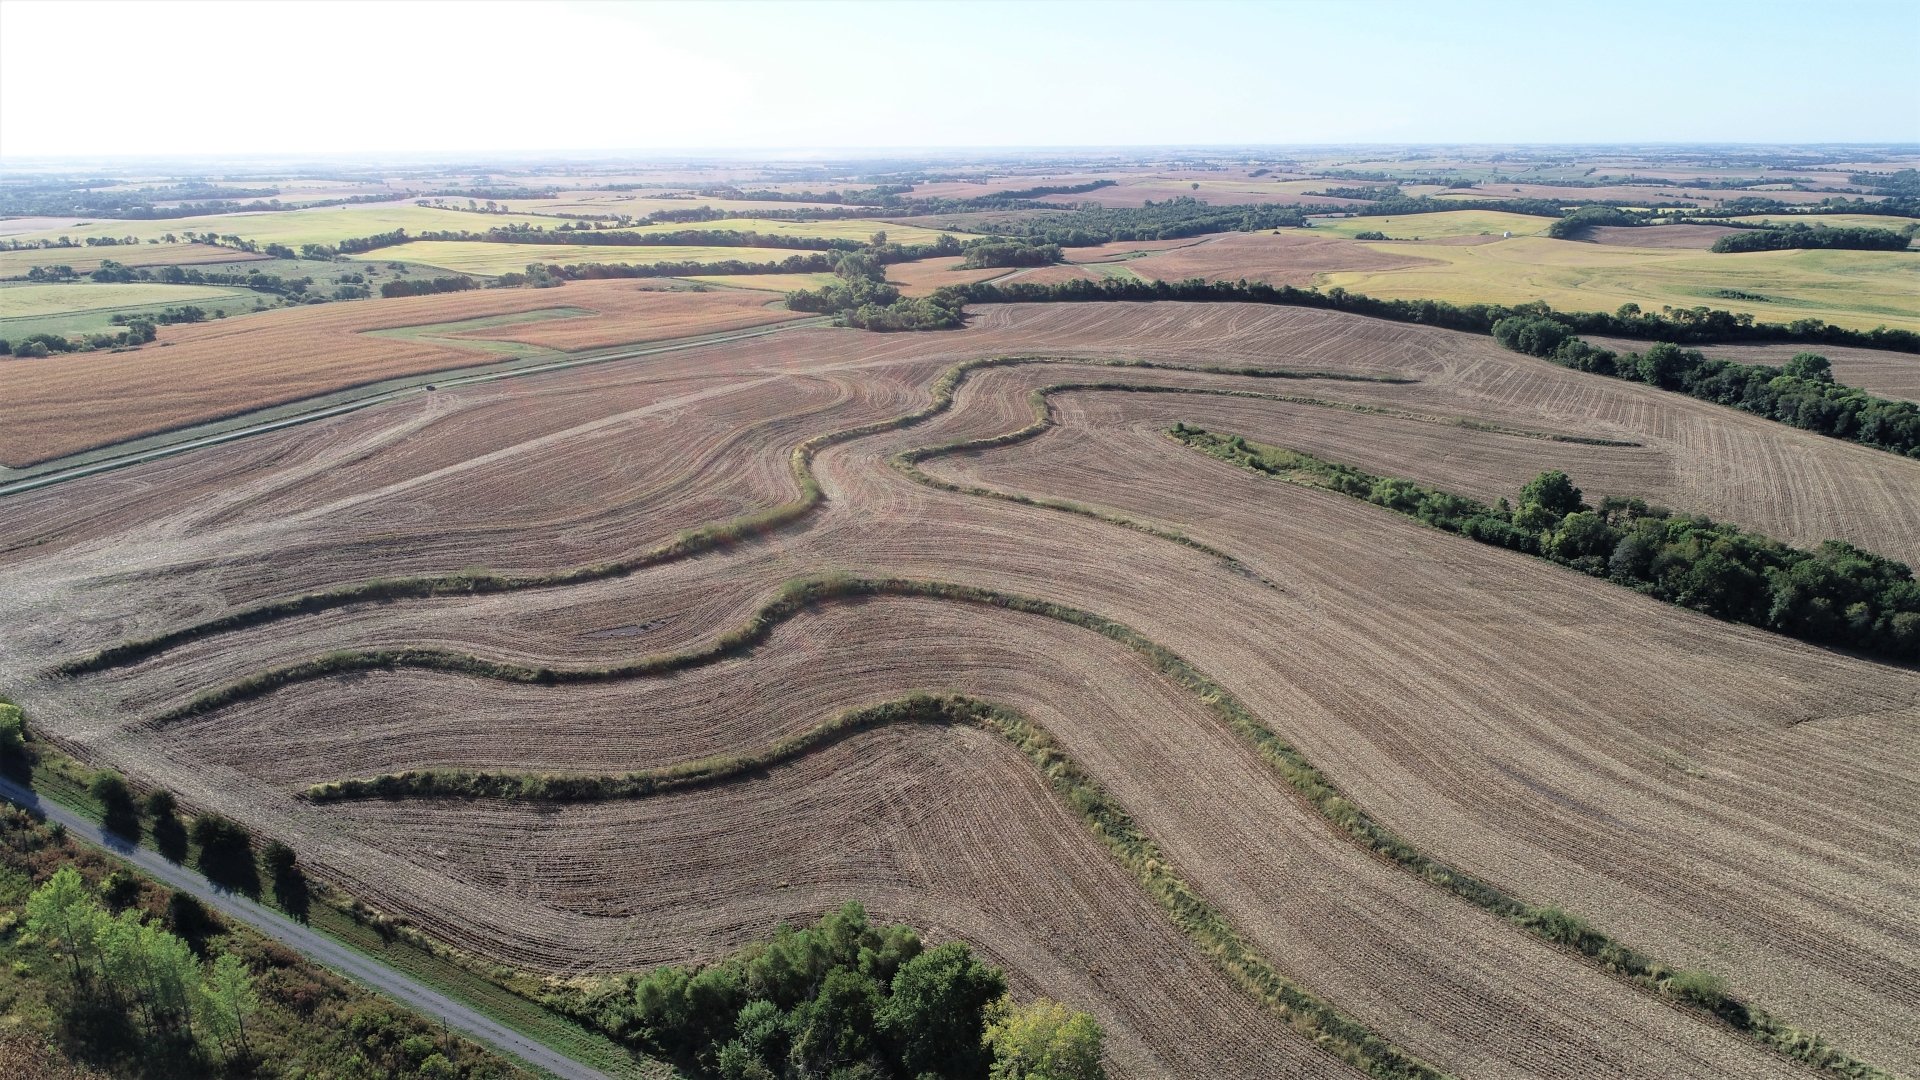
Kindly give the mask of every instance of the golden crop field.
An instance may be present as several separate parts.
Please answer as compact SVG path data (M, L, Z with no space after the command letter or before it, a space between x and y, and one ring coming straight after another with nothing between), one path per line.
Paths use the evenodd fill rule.
M1368 244L1375 252L1419 255L1433 264L1399 269L1326 273L1324 284L1384 298L1430 298L1461 302L1519 303L1538 299L1565 311L1611 311L1629 301L1647 309L1704 306L1753 314L1759 320L1782 323L1812 316L1845 327L1868 329L1881 325L1920 330L1920 252L1809 250L1727 254L1582 243L1518 236L1510 240L1469 246Z
M1348 238L1361 232L1378 231L1395 240L1432 239L1484 236L1499 237L1507 231L1517 237L1543 234L1554 219L1498 211L1464 210L1396 216L1319 217L1311 219L1313 232Z

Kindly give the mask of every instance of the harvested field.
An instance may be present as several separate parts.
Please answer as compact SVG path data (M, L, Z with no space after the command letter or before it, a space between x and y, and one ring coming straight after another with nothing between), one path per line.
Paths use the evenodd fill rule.
M1142 277L1176 281L1192 278L1233 281L1241 279L1278 285L1311 286L1323 272L1363 269L1399 269L1423 265L1427 260L1410 250L1385 250L1345 240L1315 235L1312 231L1273 233L1230 233L1209 238L1203 243L1183 245L1125 261L1125 268Z
M1708 250L1716 240L1737 230L1724 226L1679 224L1635 227L1601 226L1590 229L1586 238L1599 244L1638 248L1661 249Z
M1420 244L1417 253L1441 263L1404 269L1329 273L1325 283L1375 297L1515 304L1539 299L1563 311L1610 311L1629 301L1653 311L1663 305L1712 308L1750 313L1760 321L1788 323L1808 316L1853 329L1883 327L1920 330L1920 252L1801 250L1731 254L1624 247L1517 235L1512 239L1470 246ZM1389 236L1398 236L1397 226L1382 226ZM1376 250L1389 253L1397 248L1375 244Z
M1350 239L1360 232L1378 231L1396 240L1422 239L1427 240L1488 236L1497 237L1510 231L1514 236L1543 235L1554 219L1499 211L1465 210L1389 216L1343 217L1317 217L1312 219L1313 231Z
M900 288L905 295L914 296L927 295L942 286L977 282L1007 275L1012 271L1005 268L961 269L960 264L965 257L953 256L911 262L892 264L886 267L887 282Z
M1202 698L1111 637L1055 618L947 598L834 600L794 615L754 649L675 674L543 687L406 667L309 679L162 727L141 723L214 687L339 649L426 646L572 670L704 646L740 624L791 578L831 572L933 579L1039 598L1118 620L1210 676L1366 810L1424 852L1535 903L1560 903L1636 949L1722 974L1739 997L1898 1072L1920 1067L1908 1032L1920 1025L1920 763L1911 750L1920 676L1705 618L1561 568L1437 532L1374 506L1261 478L1183 449L1158 433L1178 418L1491 498L1545 467L1567 467L1591 493L1629 493L1808 544L1836 535L1900 559L1920 557L1920 464L1647 387L1585 375L1500 349L1487 338L1290 307L1101 304L985 307L962 332L883 335L816 329L466 387L18 496L0 524L0 614L0 681L50 735L294 844L314 870L470 949L525 967L565 973L705 956L843 900L982 944L1022 988L1093 1010L1109 1028L1119 1075L1327 1075L1335 1069L1203 956L1006 742L968 727L871 730L736 783L596 806L298 801L305 784L415 766L617 772L742 751L910 690L970 692L1029 714L1158 842L1172 865L1275 968L1411 1052L1463 1077L1773 1076L1795 1071L1719 1024L1669 1005L1345 840ZM940 373L965 360L1008 354L1313 370L1407 382L1291 379L1063 362L977 368L921 423L819 447L812 466L826 501L769 534L637 571L559 587L337 607L196 639L128 665L64 681L39 676L51 663L270 600L383 575L551 571L633 556L709 520L794 499L790 457L808 438L922 410ZM1188 545L1105 520L922 485L887 462L902 449L1007 435L1033 423L1032 391L1067 381L1237 394L1075 391L1052 395L1053 428L994 449L925 460L933 478L1074 503L1192 538ZM1461 421L1633 445L1592 445L1461 426ZM581 282L539 300L595 309ZM559 319L488 328L531 335L567 325ZM434 311L437 323L506 312Z
M460 338L513 341L555 350L579 350L729 331L798 317L798 313L766 307L766 297L748 293L647 290L632 281L575 282L563 290L484 291L305 307L231 320L162 328L159 344L120 354L65 354L33 361L6 361L10 422L0 434L0 462L16 468L148 434L389 378L483 363L489 354L477 346L465 349L454 338L395 340L366 332L565 306L589 309L596 315L466 332Z
M216 263L242 263L260 260L268 257L204 244L174 243L68 249L0 250L0 279L24 277L35 266L67 265L77 273L87 273L99 268L103 261L113 261L135 267L170 265L200 265Z

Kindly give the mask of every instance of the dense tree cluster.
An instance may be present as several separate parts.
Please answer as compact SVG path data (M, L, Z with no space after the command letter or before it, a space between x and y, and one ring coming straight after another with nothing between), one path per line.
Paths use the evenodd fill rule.
M1308 193L1330 198L1338 198L1359 201L1373 201L1403 198L1403 192L1397 184L1348 187L1328 187L1316 192Z
M1543 472L1520 490L1517 505L1488 506L1472 499L1287 450L1178 424L1170 432L1176 439L1225 460L1271 474L1303 477L1307 482L1411 515L1433 526L1486 543L1536 555L1721 619L1748 624L1808 641L1851 648L1901 661L1920 661L1920 586L1907 565L1834 540L1811 552L1704 517L1681 516L1637 499L1608 497L1594 508L1564 472Z
M835 315L837 325L880 331L953 329L964 324L961 304L938 292L932 297L908 298L885 282L883 266L869 255L857 253L842 256L833 268L840 282L819 289L789 292L785 299L791 310Z
M1871 193L1920 200L1920 170L1905 168L1889 173L1856 173L1850 175L1849 182Z
M770 941L756 943L711 965L662 967L644 975L609 979L589 990L558 994L556 1004L624 1043L670 1056L704 1077L740 1080L823 1077L832 1080L1021 1080L1099 1080L1102 1034L1091 1018L1044 1001L1024 1009L1009 1002L1004 974L976 958L965 944L953 941L928 950L908 926L872 926L859 904L849 904L805 928L781 927Z
M464 275L454 275L428 279L398 280L381 284L381 297L395 297L424 295L472 290L480 287L474 278Z
M30 777L32 761L26 746L26 732L24 716L20 708L0 698L0 776L17 781L25 781Z
M1828 360L1811 353L1800 353L1782 366L1742 364L1708 357L1697 350L1659 342L1643 353L1621 354L1582 342L1561 322L1537 316L1512 316L1495 323L1492 336L1503 346L1580 370L1655 385L1823 434L1914 457L1920 457L1920 404L1880 398L1834 381Z
M1746 229L1716 239L1710 250L1716 253L1732 253L1800 249L1905 250L1910 244L1913 226L1900 230L1863 227L1833 227L1790 223L1778 228Z
M982 224L977 228L983 233L1069 247L1092 246L1109 242L1174 239L1216 232L1268 230L1306 225L1307 212L1301 208L1262 206L1214 206L1186 196L1155 202L1150 200L1140 207L1101 207L1086 204L1069 211L1055 210L1039 219Z
M0 970L0 1000L6 1000L7 1025L33 1042L57 1046L78 1068L42 1074L28 1060L24 1077L121 1076L160 1080L204 1080L213 1076L314 1077L317 1064L338 1080L491 1080L522 1072L446 1033L439 1025L330 974L291 951L221 919L188 894L169 890L131 871L110 855L81 845L24 811L0 803L0 924L9 966ZM0 1076L18 1076L9 1052L16 1042L0 1047ZM157 845L166 851L159 817L151 825ZM146 800L149 810L164 792L157 791Z
M1632 226L1646 223L1646 217L1614 207L1594 205L1580 207L1561 218L1548 227L1547 236L1557 239L1583 239L1596 226Z
M1058 244L1034 243L1023 240L977 241L964 246L965 258L961 264L962 268L1024 267L1048 265L1059 262L1065 255Z
M78 1009L93 1013L111 1013L133 1028L142 1040L165 1047L168 1053L216 1048L229 1058L244 1058L248 1051L248 1024L259 1004L248 967L233 953L223 953L204 965L185 938L148 919L143 911L131 907L114 915L71 866L60 868L26 900L27 928L58 952ZM125 889L114 888L111 893L124 897Z

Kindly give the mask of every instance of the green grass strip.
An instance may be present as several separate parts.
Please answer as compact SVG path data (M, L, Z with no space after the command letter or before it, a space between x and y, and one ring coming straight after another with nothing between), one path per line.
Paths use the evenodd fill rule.
M937 457L971 453L1012 445L1036 437L1056 425L1050 398L1062 393L1087 391L1179 394L1247 398L1346 411L1543 440L1626 447L1641 444L1529 430L1464 419L1307 397L1228 389L1154 385L1103 381L1053 384L1034 390L1028 398L1035 420L1023 428L999 435L908 449L895 454L889 463L915 482L947 492L994 499L1083 516L1164 539L1211 555L1235 572L1272 585L1229 553L1180 532L1068 500L1026 494L945 480L920 469L920 463Z
M826 448L875 434L916 426L948 410L960 385L975 371L994 367L1036 364L1062 364L1241 375L1256 378L1317 379L1358 382L1405 383L1414 380L1360 376L1330 372L1184 365L1145 361L1033 356L996 356L964 361L948 369L933 384L930 404L914 412L807 438L790 453L789 467L799 493L794 500L680 533L674 540L631 557L541 574L507 574L485 569L470 569L444 575L376 579L246 607L211 620L120 643L52 667L50 674L67 678L131 664L188 642L296 616L367 603L563 587L618 577L767 535L802 519L826 501L812 466L815 457Z
M1133 650L1157 671L1194 694L1236 733L1247 740L1309 806L1355 843L1426 882L1495 915L1546 942L1577 952L1625 981L1665 1001L1713 1019L1766 1047L1832 1075L1850 1080L1891 1080L1893 1075L1732 996L1719 977L1662 963L1604 934L1578 916L1554 906L1528 903L1473 875L1425 855L1358 806L1296 748L1263 723L1240 700L1179 655L1123 623L1077 608L973 585L902 578L865 578L831 575L787 583L775 599L708 649L648 658L614 668L561 671L505 665L471 656L467 673L487 675L498 668L515 682L550 682L663 674L715 661L724 642L730 656L769 636L774 626L806 608L841 598L879 595L946 599L1046 617L1095 631ZM270 672L214 692L210 701L243 686L250 697L277 687ZM591 797L593 778L570 778L576 798ZM388 653L335 654L344 658L367 657L369 667L391 666L374 660ZM622 778L603 778L610 794ZM633 672L628 676L607 675L616 670ZM299 672L300 664L278 672Z
M363 781L345 781L311 787L305 795L317 801L382 798L475 797L558 800L643 798L691 786L719 783L756 773L830 745L855 733L895 724L974 725L1002 735L1032 761L1061 799L1074 810L1184 932L1236 982L1327 1052L1381 1080L1438 1080L1445 1075L1279 973L1254 950L1225 917L1176 873L1162 850L1109 794L1061 750L1048 731L1012 710L963 696L917 694L850 712L750 755L706 759L664 769L613 776L562 776L446 771L409 771Z

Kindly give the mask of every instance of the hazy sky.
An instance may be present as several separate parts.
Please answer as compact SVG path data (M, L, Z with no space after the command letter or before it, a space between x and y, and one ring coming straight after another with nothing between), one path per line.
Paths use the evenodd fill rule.
M1481 2L1446 0L1318 2L730 3L202 3L0 0L0 157L131 154L411 152L684 148L786 148L1474 141L1920 141L1920 83L1911 45L1920 38L1920 2Z

